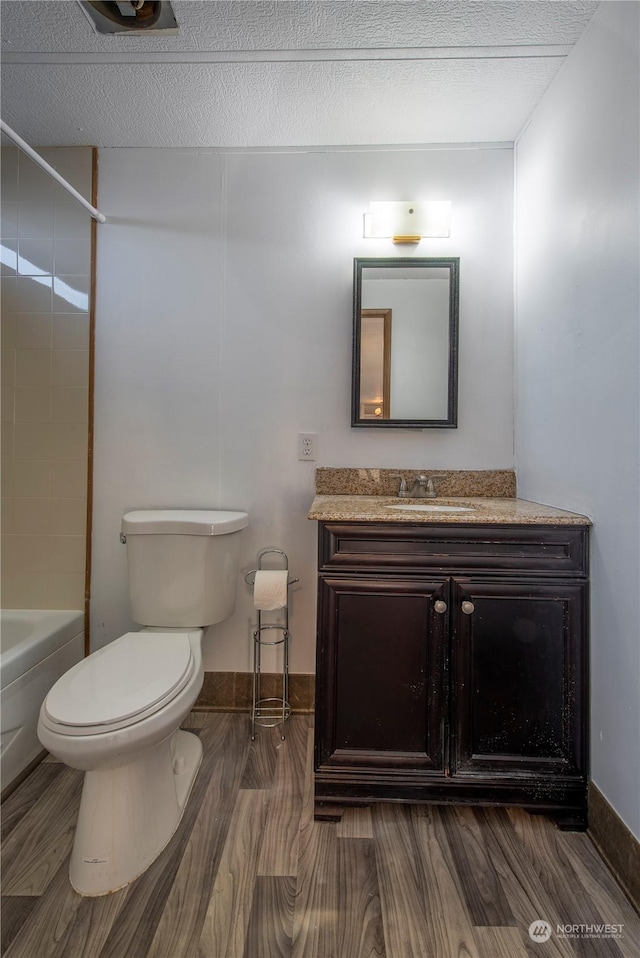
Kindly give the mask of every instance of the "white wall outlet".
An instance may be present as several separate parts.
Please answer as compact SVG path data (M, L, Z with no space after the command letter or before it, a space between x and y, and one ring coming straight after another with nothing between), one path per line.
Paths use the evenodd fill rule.
M299 433L298 438L298 459L301 461L316 461L316 449L317 433Z

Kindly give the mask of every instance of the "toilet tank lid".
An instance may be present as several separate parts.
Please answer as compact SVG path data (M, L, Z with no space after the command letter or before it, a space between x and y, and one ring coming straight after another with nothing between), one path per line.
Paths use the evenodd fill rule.
M142 510L129 512L122 517L122 532L128 535L141 534L189 535L222 535L238 531L249 525L247 512L218 510Z

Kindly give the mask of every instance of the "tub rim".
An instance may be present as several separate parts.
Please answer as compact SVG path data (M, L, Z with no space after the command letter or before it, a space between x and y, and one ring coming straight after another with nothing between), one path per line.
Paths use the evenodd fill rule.
M28 621L34 620L35 627L28 636L0 652L0 670L1 674L0 689L4 690L14 681L68 642L84 631L84 612L80 610L5 609L0 609L0 622L10 614Z

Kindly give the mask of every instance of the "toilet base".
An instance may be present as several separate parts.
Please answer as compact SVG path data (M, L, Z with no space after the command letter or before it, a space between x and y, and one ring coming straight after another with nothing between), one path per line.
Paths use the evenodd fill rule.
M91 897L108 894L125 886L141 875L152 863L169 842L179 824L202 759L202 745L199 738L192 733L179 729L161 743L136 755L133 761L115 768L86 771L69 872L72 887L81 895Z

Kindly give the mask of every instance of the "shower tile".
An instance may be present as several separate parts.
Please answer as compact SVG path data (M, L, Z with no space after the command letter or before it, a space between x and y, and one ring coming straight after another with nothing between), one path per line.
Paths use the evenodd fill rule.
M48 548L49 570L62 573L83 573L85 566L85 545L86 541L84 535L50 535Z
M1 587L1 599L3 608L19 608L20 606L14 600L13 576L9 573L8 569L3 572Z
M0 275L8 277L16 276L17 272L17 262L18 258L17 251L18 243L17 238L2 238L0 245L2 248L0 252Z
M9 588L11 604L14 607L28 609L46 608L48 573L28 572L30 573L14 574L11 578L11 583ZM7 597L3 595L3 601L7 602Z
M73 313L69 314L57 313L53 315L53 349L89 349L89 336L90 326L88 313Z
M15 381L15 349L11 348L5 348L2 352L2 383L6 386L13 386Z
M0 563L2 571L3 584L7 577L13 574L14 570L14 544L15 536L3 532L0 536Z
M51 480L52 464L47 460L21 460L15 459L13 471L14 481L14 487L23 497L48 498L51 493Z
M56 147L51 152L51 157L46 160L79 192L89 200L91 199L92 181L92 147ZM75 203L72 199L65 193L58 192L56 202Z
M49 456L52 460L85 460L88 452L88 430L86 424L82 423L55 422L51 424Z
M54 237L56 241L61 238L82 240L88 244L90 240L90 230L91 216L78 203L71 200L67 203L63 201L56 203L54 223Z
M3 276L0 280L0 297L2 308L2 312L12 314L18 311L17 276Z
M29 203L53 204L56 192L59 188L54 179L26 156L20 156L19 163L18 181L20 196L29 198Z
M52 363L52 385L57 386L67 386L84 387L88 386L89 366L89 354L87 349L54 349Z
M1 522L3 535L5 535L13 532L14 499L7 496L2 498L0 501Z
M14 420L14 405L15 391L13 386L2 385L1 390L1 415L3 423L12 423Z
M0 186L2 203L9 202L16 202L18 195L18 177L19 151L17 147L9 146L2 146L2 158L0 168Z
M58 238L55 243L54 254L54 267L56 275L90 275L90 250L85 240L79 240Z
M53 274L53 238L34 238L26 237L19 240L18 272L21 276L49 275Z
M2 349L10 348L14 348L16 344L16 332L17 328L16 315L8 313L2 310L0 319L1 337L1 341Z
M21 314L16 317L16 343L19 349L51 349L52 341L52 317L51 312L37 313Z
M86 313L89 308L89 290L90 280L89 276L65 275L55 275L53 279L53 313L81 312Z
M34 386L15 389L15 422L29 422L46 423L51 420L52 412L52 392L50 386Z
M86 501L82 499L58 499L54 498L50 500L51 505L50 516L50 531L51 535L84 536L86 529Z
M16 202L8 201L5 202L3 197L0 213L0 233L3 238L15 238L18 234L18 207Z
M20 202L18 206L17 234L21 239L26 237L41 238L49 238L54 236L54 203L26 203Z
M88 389L80 387L53 387L52 421L56 422L77 423L86 423L88 419Z
M15 464L13 458L2 458L0 462L0 488L3 496L8 497L13 496L14 482L14 472Z
M16 349L15 385L19 387L40 386L46 386L51 385L52 377L52 353L50 349Z
M49 459L51 450L51 423L15 423L14 456L15 460L36 460Z
M58 573L49 573L48 577L46 597L47 607L53 609L75 609L82 610L84 606L84 595L85 585L84 574Z
M1 436L1 456L2 460L7 460L12 459L14 455L15 433L15 425L12 423L5 423L2 425Z
M60 498L84 498L87 493L87 461L55 461L50 464L51 468L51 495Z
M13 532L17 535L45 535L49 533L50 525L51 499L22 498L14 497Z
M12 573L37 572L47 572L49 568L49 539L47 535L33 534L17 534L10 537L12 541Z
M3 148L1 225L3 385L2 469L3 517L5 572L3 599L22 607L83 608L84 584L88 430L89 282L91 218L46 174L16 150ZM48 161L88 199L91 195L91 149L45 149Z
M53 279L51 275L42 275L40 276L18 276L16 280L16 294L17 300L16 313L40 313L50 311L52 307L52 291Z

